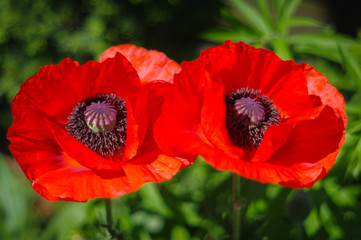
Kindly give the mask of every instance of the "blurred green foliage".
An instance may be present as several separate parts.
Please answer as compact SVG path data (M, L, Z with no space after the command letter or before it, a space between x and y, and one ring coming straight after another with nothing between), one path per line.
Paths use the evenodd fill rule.
M286 188L276 185L266 185L245 179L241 181L242 203L242 239L361 239L361 69L361 31L357 39L338 33L324 23L297 15L301 0L250 1L240 0L228 0L225 7L218 1L198 1L172 0L164 1L140 0L120 1L110 0L73 1L27 0L19 1L1 0L0 5L0 95L2 111L1 123L2 129L6 129L11 121L9 103L21 84L44 64L57 63L66 56L82 62L91 59L96 59L103 50L112 45L128 42L159 50L176 60L190 60L198 55L202 40L198 40L199 32L205 40L221 43L226 40L243 41L254 46L267 48L276 52L281 58L310 63L326 76L332 84L345 96L348 121L345 143L333 168L326 178L318 182L310 189L301 190ZM159 184L146 184L139 191L113 199L113 217L117 227L123 231L124 239L191 240L206 240L230 239L232 216L232 173L216 171L199 158L193 165L181 171L170 181ZM104 200L97 199L84 203L60 202L48 202L36 194L13 159L3 152L0 156L0 239L38 239L45 240L111 239L110 235L102 226L105 222ZM219 28L215 29L217 16L221 15Z

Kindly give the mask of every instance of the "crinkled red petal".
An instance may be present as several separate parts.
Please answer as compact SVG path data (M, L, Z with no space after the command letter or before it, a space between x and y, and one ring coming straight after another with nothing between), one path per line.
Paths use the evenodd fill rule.
M204 71L202 75L208 74L223 84L226 92L231 92L237 89L244 88L250 88L256 90L261 90L262 94L270 98L280 111L280 114L285 117L293 116L313 106L315 101L308 95L307 83L302 68L292 61L283 61L272 52L264 49L257 49L242 43L235 43L228 41L221 46L210 48L203 52L200 57L195 61L203 61L204 68L196 71Z
M88 168L96 170L120 170L121 168L120 163L121 159L107 160L91 150L80 142L68 134L65 129L58 126L50 121L45 121L53 133L53 136L56 140L60 148L68 155L75 160L80 164Z
M139 138L140 132L142 132L146 131L146 129L147 125L143 126L144 122L138 122L135 118L136 111L135 113L133 109L133 108L127 99L126 98L127 118L127 132L126 145L123 154L123 161L127 161L131 159L137 154L137 150L140 144L141 144Z
M184 160L179 159L168 156L162 154L158 151L153 151L153 153L149 153L136 158L126 165L125 164L123 168L127 177L130 181L130 185L134 192L136 190L144 184L148 182L159 182L171 179L182 167ZM146 164L143 162L149 162ZM148 160L152 159L152 161Z
M304 162L315 163L326 157L329 154L339 149L339 143L343 136L343 131L344 131L342 119L336 116L332 108L328 106L326 106L317 118L313 120L307 120L299 122L292 130L287 140L279 150L273 154L273 156L267 161L277 164L286 165L290 163L290 159L292 159L292 163L297 162Z
M345 128L347 122L345 108L345 104L343 96L338 92L338 90L329 83L325 76L320 73L314 68L306 63L300 64L303 69L305 77L307 81L308 90L309 94L314 95L320 97L321 101L323 105L328 105L334 109L337 116L341 117L343 119Z
M45 66L40 69L38 74L27 80L21 87L21 94L26 95L30 99L27 105L31 105L38 111L49 118L53 119L62 124L66 123L67 119L75 105L86 98L94 96L97 94L114 93L119 97L123 97L134 96L140 88L141 84L136 72L129 62L118 53L117 56L102 63L98 63L94 61L90 61L83 65L81 65L69 59L65 59L59 65L51 65Z
M166 98L163 104L163 110L160 116L154 124L154 131L155 139L162 152L168 155L180 156L189 155L187 152L177 146L182 143L182 139L187 139L186 141L192 142L192 139L182 138L181 136L186 135L190 132L194 125L200 124L202 102L201 101L201 93L197 91L199 88L193 84L197 84L197 76L193 80L186 71L183 71L177 75L184 76L185 81L179 81L175 79L173 86L169 90L166 96ZM192 160L196 157L195 153L191 158ZM187 64L183 62L183 66Z
M84 201L98 197L113 198L131 192L135 191L145 183L150 182L160 182L164 180L168 180L174 176L180 168L183 161L160 154L152 154L152 156L144 156L140 158L153 158L148 164L135 162L124 165L123 171L120 171L119 174L106 175L106 174L101 175L91 170L79 165L70 164L70 162L76 162L64 153L57 155L51 155L55 159L63 159L64 162L68 162L68 165L47 171L32 181L32 187L40 194L48 200ZM47 161L52 160L45 155L39 154L39 157L43 157Z
M153 130L153 123L158 117L161 111L160 107L164 101L165 95L170 85L165 82L152 82L144 85L141 99L145 101L142 105L146 106L146 114L148 118L148 127L146 135L141 145L138 150L137 155L123 166L123 169L128 179L133 190L137 189L145 183L150 182L160 182L164 180L168 180L174 176L180 169L190 164L187 160L164 155L158 147L154 139ZM140 111L145 109L141 108Z
M301 111L298 116L283 120L279 125L271 126L268 127L264 137L261 144L255 152L255 154L251 157L251 161L256 162L264 161L268 161L271 156L284 145L286 141L291 133L294 127L301 121L307 120L311 120L317 118L324 108L326 106L322 105L317 107L312 108L305 111Z
M32 180L32 187L42 196L49 200L79 201L83 202L96 197L109 198L113 198L132 191L127 177L123 174L113 175L100 175L89 169L81 166L76 167L72 166L59 166L58 168L44 173L37 178ZM51 157L58 159L63 159L70 158L65 154L60 155L54 155ZM49 159L45 160L49 162Z
M228 132L225 125L225 121L226 111L224 101L224 90L223 85L218 82L211 82L204 86L204 95L202 108L201 113L201 123L203 132L209 142L217 148L225 152L230 156L237 157L245 157L246 151L239 147L234 146L229 139Z
M130 44L124 44L122 45L114 46L106 50L100 57L98 62L103 62L108 58L112 58L118 52L125 56L132 64L137 71L142 83L149 82L155 80L163 80L168 82L172 82L173 75L180 72L181 68L178 63L174 61L169 59L164 53L153 50L147 50L147 49Z

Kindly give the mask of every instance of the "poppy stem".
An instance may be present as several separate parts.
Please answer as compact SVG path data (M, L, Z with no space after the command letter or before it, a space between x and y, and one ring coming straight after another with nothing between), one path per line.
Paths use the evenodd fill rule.
M105 201L106 213L106 218L107 224L103 226L105 226L109 233L112 237L112 239L116 239L120 240L122 239L122 235L117 230L113 228L115 226L113 225L112 210L111 199L107 199L106 197Z
M233 202L233 221L232 232L233 240L240 240L241 238L241 183L241 177L238 175L233 173L232 180L232 192L233 198L232 196Z
M113 228L112 210L111 200L106 198L105 200L106 212L106 217L108 228Z

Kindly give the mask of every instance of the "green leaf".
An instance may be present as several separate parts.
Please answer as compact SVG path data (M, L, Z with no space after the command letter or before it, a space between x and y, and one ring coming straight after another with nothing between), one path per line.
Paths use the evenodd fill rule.
M327 178L324 182L324 186L327 193L327 194L336 205L340 207L352 207L356 205L358 201L358 197L361 193L361 189L358 185L354 185L342 186L337 183L335 178Z
M301 2L301 0L287 0L283 5L282 14L280 20L281 22L285 22L287 21L293 16Z
M338 53L334 50L336 49L323 49L316 46L298 45L293 47L294 51L294 52L298 54L306 54L320 57L335 62L340 62L340 58Z
M274 0L274 7L277 17L277 21L279 18L280 20L283 13L284 5L288 0Z
M171 235L171 240L189 240L190 238L190 237L189 233L187 229L181 226L175 226L172 228Z
M267 2L268 1L260 0L255 0L255 2L260 10L262 15L265 19L267 22L268 26L272 27L273 25L273 23L271 17L271 11L270 7Z
M353 46L357 43L356 42L355 40L349 37L339 34L335 33L331 30L325 29L324 31L312 32L307 32L299 33L292 35L290 41L294 43L300 43L305 42L309 44L313 43L315 45L320 46L324 48L329 48L330 46L335 47L337 47L337 43L340 43L348 47Z
M323 25L322 23L314 19L307 18L301 17L298 17L290 19L287 21L283 22L284 26L282 26L282 28L285 27L322 27Z
M316 234L318 230L319 230L321 226L318 215L316 209L313 209L310 214L304 222L304 226L306 233L308 237L311 237Z
M43 240L50 239L56 239L60 240L68 238L71 232L79 228L83 224L84 224L87 218L87 212L86 205L87 207L91 202L85 203L76 203L67 202L63 203L59 203L59 205L62 205L61 208L54 217L52 217L48 225L41 235L39 239Z
M341 165L346 171L345 175L348 177L351 175L352 177L356 178L360 175L361 157L359 158L361 150L360 148L361 146L359 142L361 138L360 135L349 134L346 130L346 135L345 142L343 146L340 151L338 159L340 159L340 161L336 161L337 165Z
M248 43L249 44L259 40L259 37L252 32L249 31L245 29L238 29L236 30L229 30L231 31L225 30L213 30L206 32L201 35L202 37L203 38L211 41L218 42L222 43L227 40L231 40L235 42L243 41Z
M223 8L222 7L221 11L220 11L222 16L229 26L230 27L233 29L237 29L241 28L243 29L245 28L249 30L250 31L255 32L245 24L239 17L240 16L235 16L234 12L231 12L229 9Z
M139 231L139 239L142 240L152 240L152 238L148 232L142 229L140 230Z
M352 162L354 162L350 164L350 166L353 165L352 169L350 169L350 172L352 172L353 176L358 176L360 175L361 167L361 138L359 134L359 139L355 148L355 149L352 153Z
M347 132L350 134L360 133L361 129L361 120L356 120L358 121L354 121L348 124L347 128ZM361 110L361 109L359 105L358 108L360 112Z
M262 199L259 199L255 201L251 202L247 208L246 214L245 218L250 222L255 221L260 218L264 216L267 212L269 207L270 207L268 202L266 200Z
M6 234L17 234L22 230L26 228L29 206L32 202L28 190L31 190L30 183L26 181L24 175L20 178L16 176L5 160L2 154L0 154L0 213L1 217L0 224L4 226ZM12 161L16 161L13 158Z
M343 66L345 67L346 71L354 81L357 87L361 90L361 71L359 63L355 57L348 51L346 49L343 45L339 44L338 45L338 49L341 56Z
M286 41L283 39L275 39L271 41L274 48L275 53L282 59L285 60L289 60L293 59L292 53L291 52Z
M182 214L187 224L191 226L195 226L196 227L200 225L203 220L203 218L199 215L197 207L197 205L191 202L182 202L184 203L180 204L178 208Z
M347 103L346 102L345 108L347 113L353 114L356 115L361 115L361 106L357 104Z
M153 183L149 183L142 186L139 191L143 198L142 200L142 204L145 209L148 209L154 212L166 217L171 217L172 213L170 209L164 200L162 195L161 194L157 185Z
M271 26L269 26L267 20L260 14L258 10L254 8L246 2L243 0L229 0L231 3L247 21L248 25L254 29L254 30L263 35L268 34L271 32Z
M288 38L289 43L294 46L294 51L300 54L305 53L318 56L337 62L341 62L340 54L337 45L339 43L346 46L350 48L356 45L356 41L353 39L342 35L327 31L322 32L302 33L294 34Z
M356 147L355 153L356 152L358 159L358 166L357 164L358 171L358 175L360 174L361 162L361 137Z
M344 235L344 233L340 226L336 225L337 223L333 213L332 212L326 202L325 202L321 204L319 213L320 217L322 223L329 235L329 239L342 239Z

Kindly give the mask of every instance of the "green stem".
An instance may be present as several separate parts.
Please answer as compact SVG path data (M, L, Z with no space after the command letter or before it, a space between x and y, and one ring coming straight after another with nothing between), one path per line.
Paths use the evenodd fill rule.
M233 240L240 240L241 238L241 185L240 176L236 174L233 174L232 180L232 184L233 204L233 223L232 234Z
M109 199L105 199L106 212L106 216L107 224L108 228L114 229L113 228L113 224L112 213L112 209L111 200Z
M114 227L113 225L112 210L111 199L105 199L106 213L106 219L107 223L105 226L109 233L112 237L112 239L116 239L120 240L122 239L121 235L122 236L117 230L112 227Z
M302 222L298 222L297 225L296 235L295 238L296 240L300 240L304 239L303 232L304 231L303 228Z

